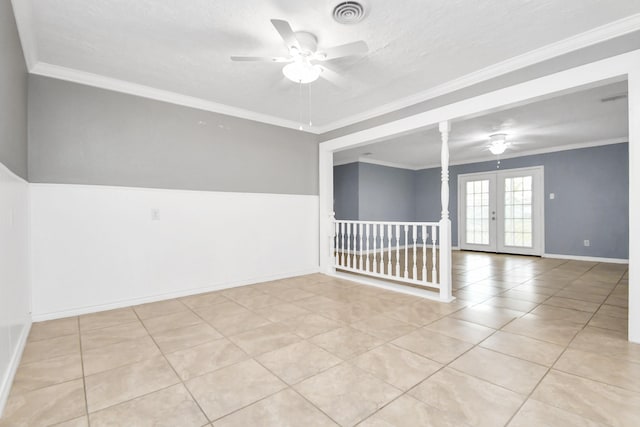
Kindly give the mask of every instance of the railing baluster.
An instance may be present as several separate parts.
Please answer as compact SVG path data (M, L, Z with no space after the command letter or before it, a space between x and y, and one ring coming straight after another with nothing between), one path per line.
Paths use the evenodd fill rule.
M347 223L347 255L348 267L352 269L351 245L351 237L352 225L351 223Z
M339 224L338 222L334 220L335 235L333 240L334 250L334 257L333 259L334 263L334 267L339 264L338 260L339 254L338 249L339 251Z
M438 259L441 255L439 247L439 239L440 225L435 222L413 222L407 223L395 222L334 220L335 237L333 242L334 248L334 267L340 268L378 277L385 277L405 282L421 285L439 285L438 276L439 272ZM419 259L422 249L422 260ZM431 256L427 253L432 250ZM400 260L403 255L405 260ZM432 263L431 269L428 262Z
M408 227L409 226L405 225L403 226L404 230L404 278L408 278Z
M426 282L428 281L427 274L427 249L428 251L427 244L427 227L423 225L421 228L422 234L422 249L423 253L422 272L422 281Z
M401 277L400 274L400 225L396 225L395 227L396 241L396 262L395 268L396 266L395 274L397 277Z
M378 225L376 224L372 224L373 228L373 272L378 273L380 273L379 265L377 261L377 233Z
M341 262L343 262L344 246L344 229L343 227L344 223L342 222L340 222L340 238L342 241L342 246L340 246L340 265L345 265Z
M391 233L392 229L392 225L387 224L386 227L387 236L388 242L388 262L387 269L388 269L387 273L388 275L392 275L392 263L391 259L392 255L391 241L392 239Z
M437 276L436 247L437 239L436 232L436 228L437 227L433 226L431 227L432 237L432 278L431 282L434 284L438 283Z
M371 224L365 224L365 237L366 247L365 251L366 257L366 271L369 272L370 270L369 247L370 249L370 230Z
M359 251L360 253L358 265L358 267L361 271L363 268L363 232L362 225L364 225L360 223L359 225L358 223L358 232L360 243Z
M417 274L416 253L417 239L417 226L412 224L413 251L413 262L412 277L415 281L416 280L418 279Z

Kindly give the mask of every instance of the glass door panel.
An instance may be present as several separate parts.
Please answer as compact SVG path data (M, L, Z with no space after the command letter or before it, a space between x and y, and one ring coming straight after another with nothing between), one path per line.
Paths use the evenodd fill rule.
M487 176L477 176L467 179L461 178L465 182L461 182L463 194L460 200L463 202L462 211L462 219L464 223L461 228L461 247L465 249L478 250L495 250L496 245L494 221L495 223L495 175L488 174Z
M459 176L459 204L460 208L459 225L460 236L459 243L461 249L509 253L541 255L543 251L543 167L533 167Z
M532 248L533 244L532 202L532 190L533 175L504 178L504 222L503 233L504 245L508 246Z

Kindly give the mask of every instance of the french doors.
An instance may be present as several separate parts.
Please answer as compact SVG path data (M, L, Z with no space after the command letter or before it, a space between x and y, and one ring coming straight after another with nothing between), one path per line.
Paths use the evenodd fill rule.
M458 180L459 208L459 245L461 249L530 255L542 255L544 234L543 185L543 167L503 170L493 172L459 175Z

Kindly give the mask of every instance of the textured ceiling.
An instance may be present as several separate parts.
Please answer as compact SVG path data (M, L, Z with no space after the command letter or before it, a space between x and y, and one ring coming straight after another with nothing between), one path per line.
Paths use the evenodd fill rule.
M624 81L507 109L467 120L453 122L450 137L450 154L452 163L462 163L496 158L487 149L489 135L496 133L506 133L512 143L503 156L515 156L533 152L551 151L589 144L598 144L625 141L628 136L628 108L627 99L623 98L609 102L601 102L607 98L616 97L627 93L627 82ZM413 168L439 165L441 141L437 129L432 128L427 130L410 134L385 141L335 153L334 162L341 164L359 160L388 163Z
M362 23L350 26L336 24L331 17L331 9L338 1L306 0L41 0L23 0L31 2L32 28L38 61L144 85L289 120L307 120L307 109L314 125L323 126L434 87L491 65L639 12L640 0L411 0L394 1L367 0L369 14ZM339 88L325 81L318 81L310 86L310 102L300 100L300 88L282 78L280 63L232 63L229 55L278 55L287 53L283 43L269 22L271 18L287 19L295 30L309 31L317 35L321 48L362 39L368 43L371 51L367 56L333 61L329 66L346 78L346 86Z

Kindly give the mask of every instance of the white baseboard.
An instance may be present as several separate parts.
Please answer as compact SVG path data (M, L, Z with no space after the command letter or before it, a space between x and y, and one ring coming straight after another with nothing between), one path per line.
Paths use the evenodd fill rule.
M329 276L362 284L409 295L446 303L451 302L456 299L453 297L447 301L443 301L440 297L439 292L431 291L410 286L395 283L370 277L366 277L342 272L335 272L333 273L328 273Z
M12 355L5 375L0 384L0 417L2 417L11 389L15 375L19 366L31 327L31 322L24 325L17 344Z
M611 258L599 257L581 256L558 254L553 254L545 253L541 256L544 258L561 259L582 261L595 262L611 263L620 264L628 264L630 260L626 259Z
M300 271L235 281L231 282L218 283L213 285L181 291L148 296L118 301L105 304L75 308L67 310L33 315L33 322L50 320L87 314L114 309L127 307L170 299L177 298L209 292L221 290L248 285L299 276L321 272L319 267Z

